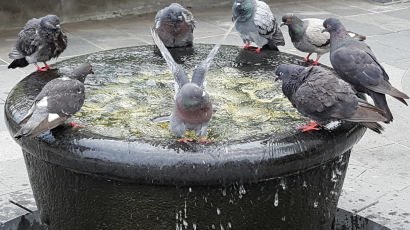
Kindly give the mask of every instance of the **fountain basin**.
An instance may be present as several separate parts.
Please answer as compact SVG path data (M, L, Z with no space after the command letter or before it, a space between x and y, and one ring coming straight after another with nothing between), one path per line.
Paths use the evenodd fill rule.
M279 83L272 85L273 94L267 91L266 84L273 82L276 66L285 63L298 63L300 58L289 54L267 51L257 54L231 46L222 46L208 75L208 89L215 106L214 116L208 131L212 144L188 143L179 143L164 126L151 121L157 116L164 116L172 107L172 78L165 63L153 46L142 46L100 52L63 61L57 64L59 70L31 74L16 85L9 95L5 105L5 119L12 136L19 128L18 123L25 114L42 86L52 79L65 74L67 69L85 61L90 62L97 74L86 80L87 99L83 108L72 120L86 126L80 130L62 126L36 138L23 138L17 141L22 148L31 184L41 220L52 229L269 229L331 229L335 224L336 207L346 171L351 148L364 134L366 128L350 123L344 123L334 131L322 130L311 134L298 132L295 127L302 125L306 119L298 115L280 92ZM193 49L178 49L172 51L174 58L190 72L207 55L213 46L196 44ZM104 96L109 92L116 92L114 96ZM232 84L222 82L226 77ZM254 81L261 83L248 87ZM229 107L233 112L225 114Z

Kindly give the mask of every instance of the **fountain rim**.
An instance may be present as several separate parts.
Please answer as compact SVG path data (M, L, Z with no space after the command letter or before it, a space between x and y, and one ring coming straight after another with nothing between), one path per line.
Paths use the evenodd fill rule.
M140 183L168 185L178 184L183 185L210 185L235 182L250 183L267 180L316 167L341 155L350 149L363 135L366 129L362 126L346 123L334 131L320 131L313 134L305 133L298 133L292 136L279 136L243 143L239 141L232 143L219 142L207 145L176 143L171 146L164 146L158 142L154 143L141 140L127 141L106 137L92 136L80 136L73 132L63 132L52 144L41 138L23 138L15 141L22 147L23 152L31 154L40 159L63 167L72 171L84 174L98 175L103 178L132 183ZM14 92L15 86L10 92L5 103L5 121L12 137L17 132L18 126L17 122L13 119L9 109L10 97ZM301 58L295 54L283 53L296 58ZM222 45L226 47L237 47L230 45ZM96 53L111 51L105 50ZM86 56L91 54L80 55ZM125 49L129 47L117 49Z

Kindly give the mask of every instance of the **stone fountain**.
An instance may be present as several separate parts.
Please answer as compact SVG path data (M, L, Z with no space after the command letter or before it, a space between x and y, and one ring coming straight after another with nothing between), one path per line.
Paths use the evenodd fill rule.
M232 46L222 46L207 76L207 88L214 104L214 114L208 131L211 144L193 143L179 143L177 138L170 133L167 123L155 122L156 118L169 115L173 105L173 78L161 56L154 46L140 46L99 52L66 60L57 64L58 69L43 73L33 73L19 82L9 94L5 107L5 119L12 136L19 128L18 123L26 113L38 92L48 81L63 75L79 63L88 62L92 64L95 74L86 80L86 101L82 110L70 119L85 127L81 129L61 126L36 138L23 138L16 141L21 145L41 221L52 229L289 229L335 229L337 204L342 187L352 146L364 135L365 128L351 123L345 123L333 130L323 130L312 133L302 133L295 128L308 121L299 115L282 94L279 83L274 82L276 67L283 63L298 63L300 58L289 54L267 51L257 54ZM213 46L197 44L194 48L172 50L173 57L187 69L191 70L207 56Z

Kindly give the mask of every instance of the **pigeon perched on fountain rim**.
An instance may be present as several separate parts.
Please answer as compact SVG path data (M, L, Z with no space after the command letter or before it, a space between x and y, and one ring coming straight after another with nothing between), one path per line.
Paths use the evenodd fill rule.
M319 60L322 55L330 51L330 34L326 32L327 33L322 33L324 20L315 18L311 18L301 19L293 14L289 13L282 16L282 22L280 27L287 25L289 34L292 42L295 48L303 52L307 52L308 56L303 60L309 62L309 58L313 52L317 54L315 62L309 64L313 65L317 65ZM348 34L352 37L361 41L365 40L367 38L365 36L349 31Z
M267 45L270 49L274 50L278 50L277 46L284 46L285 42L283 35L275 18L269 7L265 2L257 0L235 0L232 9L233 15L232 20L237 21L235 26L241 37L246 46L243 48L248 49L250 46L250 42L254 42L258 47L254 52L260 52L261 48Z
M24 136L33 137L37 136L62 124L70 117L81 109L85 99L85 93L84 82L87 75L94 73L90 64L84 63L79 66L73 71L72 76L68 77L67 76L51 80L43 87L41 91L36 97L32 106L26 115L19 124L21 128L14 136L17 140Z
M192 13L177 3L173 3L169 6L164 8L157 13L155 17L155 23L154 28L156 32L166 47L170 48L192 46L193 44L193 31L195 27L196 21L195 21Z
M383 67L378 61L371 49L366 43L357 41L346 34L346 29L338 19L334 18L328 18L323 23L324 31L329 32L331 36L330 41L331 48L330 53L330 60L333 67L342 79L350 83L357 91L368 94L373 100L376 106L383 110L384 114L387 119L387 123L393 121L393 116L388 106L385 95L387 94L407 105L407 102L403 99L409 99L409 96L392 86L389 81L389 76Z
M7 67L10 68L24 67L30 64L34 64L37 68L37 71L45 71L51 68L46 62L53 58L57 58L67 47L67 36L61 31L59 18L55 15L48 15L39 19L35 18L28 21L24 27L19 33L16 43L9 54L9 58L15 60ZM46 67L41 68L37 65L37 62L43 62Z
M339 120L348 121L358 123L380 134L383 128L378 122L383 122L387 121L382 110L370 104L364 100L359 98L349 84L341 79L334 73L329 70L318 66L306 67L290 64L283 64L277 68L275 73L282 82L282 91L296 109L303 115L313 119L319 122L325 122Z

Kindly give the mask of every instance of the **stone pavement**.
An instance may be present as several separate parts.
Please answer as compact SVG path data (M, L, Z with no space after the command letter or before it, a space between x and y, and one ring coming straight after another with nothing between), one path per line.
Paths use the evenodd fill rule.
M369 131L353 150L339 205L340 207L371 219L392 229L410 229L410 109L388 96L388 101L395 118L393 124L385 125L386 131L380 135ZM410 95L410 3L401 3L385 6L379 5L362 0L332 1L323 0L290 2L283 0L267 1L278 20L284 13L292 12L303 18L312 17L326 18L331 17L339 17L348 29L367 36L367 41L390 76L392 84ZM18 31L0 32L0 145L2 149L0 153L0 223L25 213L25 211L8 203L9 198L31 209L36 209L20 149L9 135L3 120L4 101L10 89L20 80L34 70L33 66L18 70L7 70L9 60L7 55L14 42ZM142 16L127 16L99 21L89 21L62 25L69 38L69 46L58 61L77 55L114 48L139 45L152 44L149 29L153 23L154 13ZM219 41L232 22L230 5L210 11L204 12L194 7L192 10L198 22L195 37L195 43L214 43ZM293 48L286 30L284 33L287 44L281 51L306 56ZM234 45L243 45L237 32L232 32L224 43ZM321 59L322 63L330 65L328 55L324 55Z

